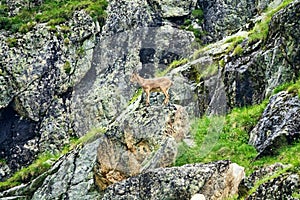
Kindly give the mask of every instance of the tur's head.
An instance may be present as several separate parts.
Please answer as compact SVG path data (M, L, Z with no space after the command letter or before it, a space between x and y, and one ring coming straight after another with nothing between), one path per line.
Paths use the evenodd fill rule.
M137 82L138 78L136 77L138 76L136 72L133 72L130 79L130 82L135 83L133 82Z

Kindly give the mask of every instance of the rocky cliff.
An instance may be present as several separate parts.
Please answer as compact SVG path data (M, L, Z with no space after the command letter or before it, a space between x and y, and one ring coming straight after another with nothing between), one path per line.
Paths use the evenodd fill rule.
M276 154L278 149L286 145L291 145L298 141L300 131L299 122L299 90L296 82L299 76L300 56L299 44L300 32L299 16L300 1L261 0L243 1L216 1L194 0L178 1L156 0L128 0L96 1L105 8L105 15L94 18L88 3L76 3L77 7L67 16L64 12L64 20L56 23L38 18L25 24L16 31L5 23L22 14L24 9L43 8L49 1L7 1L1 2L0 71L0 142L0 180L4 183L16 172L30 165L43 153L63 156L58 159L45 161L51 166L39 173L31 173L21 180L21 185L5 185L0 193L0 198L15 199L133 199L189 199L198 194L202 194L208 199L225 199L240 195L252 199L256 198L267 199L271 196L277 199L294 199L299 189L298 168L279 164L271 168L275 172L264 173L264 167L246 178L243 167L226 160L212 162L205 164L191 164L180 167L173 166L183 144L191 148L198 144L191 132L190 125L195 117L225 115L235 107L249 106L260 103L271 96L269 103L258 122L249 133L249 143L257 149L256 159ZM160 93L151 93L149 106L145 106L145 96L138 87L129 81L134 70L144 77L166 76L173 81L170 91L170 104L161 106L164 96ZM283 92L274 95L273 89L287 82L294 85ZM222 132L223 123L211 127L212 134ZM211 140L207 139L208 147L218 141L218 135ZM264 190L273 185L279 186L269 191ZM256 178L264 180L258 187ZM62 155L64 149L69 152ZM78 143L71 143L79 138Z

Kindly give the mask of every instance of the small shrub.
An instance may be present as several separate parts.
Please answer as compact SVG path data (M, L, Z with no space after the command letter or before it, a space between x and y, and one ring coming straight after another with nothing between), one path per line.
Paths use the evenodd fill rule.
M64 44L67 45L69 45L71 42L69 38L65 38L64 40Z
M203 10L199 9L196 9L192 11L192 16L197 19L198 19L198 23L202 23L204 19L204 15Z
M22 33L26 33L30 31L31 29L32 31L32 28L37 24L34 22L29 22L25 24L22 24L20 28L19 29L20 32Z
M241 45L237 45L234 50L233 53L233 55L237 55L238 56L242 55L243 51L243 49Z
M71 70L71 65L69 61L66 61L63 67L64 70L66 74L70 74Z
M192 24L192 20L190 19L186 19L184 22L184 26L188 26Z
M222 60L219 60L219 65L220 67L224 67L225 66L225 62L224 59L220 59Z
M76 54L78 57L82 57L84 55L85 51L84 47L83 46L79 47L76 51Z
M16 38L8 38L6 41L7 45L11 48L16 46L18 42Z

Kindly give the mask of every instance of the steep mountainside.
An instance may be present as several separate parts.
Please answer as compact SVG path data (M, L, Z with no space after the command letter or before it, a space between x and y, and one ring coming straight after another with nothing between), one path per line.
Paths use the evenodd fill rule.
M247 0L235 1L213 0L186 0L182 1L156 0L105 0L15 1L0 1L0 142L0 198L19 199L188 199L201 194L207 199L245 198L252 199L299 199L299 162L289 157L283 158L286 152L294 152L298 157L300 126L300 83L299 79L300 59L300 0ZM162 105L164 94L155 92L150 94L150 107L145 104L145 97L138 85L130 82L132 72L137 72L144 78L167 76L172 82L169 105ZM253 105L259 105L259 111L251 111ZM247 149L244 156L240 152L241 148ZM230 141L235 143L229 148Z

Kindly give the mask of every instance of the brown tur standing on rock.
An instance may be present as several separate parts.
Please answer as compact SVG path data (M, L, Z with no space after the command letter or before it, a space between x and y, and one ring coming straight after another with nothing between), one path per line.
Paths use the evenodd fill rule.
M150 101L149 96L150 92L163 92L165 96L164 102L162 102L166 105L169 101L169 96L168 91L170 87L173 83L169 78L165 77L156 78L152 79L145 79L140 76L135 72L134 71L130 79L131 82L137 82L143 89L146 94L146 103L147 107L150 103Z

